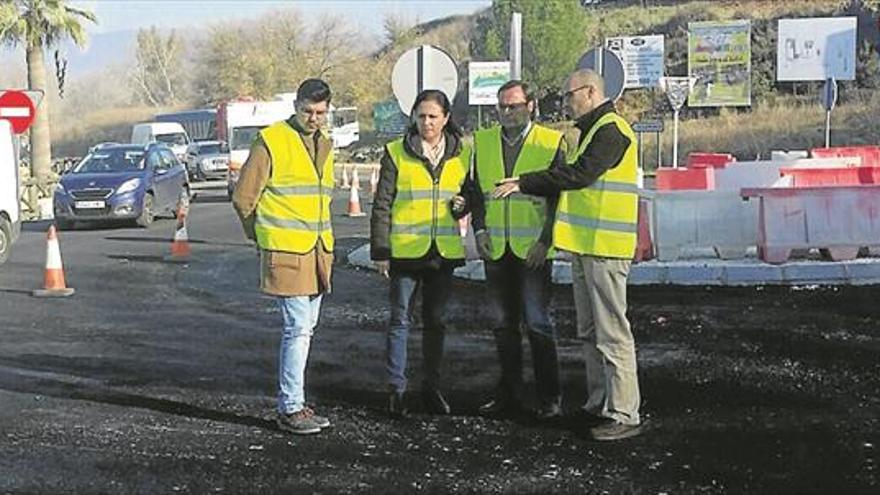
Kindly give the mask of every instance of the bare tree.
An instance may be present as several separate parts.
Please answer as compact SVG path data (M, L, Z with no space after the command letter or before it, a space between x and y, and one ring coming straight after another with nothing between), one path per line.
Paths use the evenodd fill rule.
M309 71L309 76L316 77L326 77L348 63L362 56L362 51L358 49L360 36L356 29L342 16L335 15L321 17L309 35L308 43L304 51L304 55Z
M416 38L420 33L416 27L418 24L418 19L405 16L399 13L391 13L386 15L383 21L383 26L385 41L388 46L397 46L407 44Z
M182 51L182 42L173 30L166 38L153 26L148 30L138 30L137 39L136 60L130 76L136 94L143 102L153 106L175 105L178 101L178 87L181 83L181 76L180 63Z

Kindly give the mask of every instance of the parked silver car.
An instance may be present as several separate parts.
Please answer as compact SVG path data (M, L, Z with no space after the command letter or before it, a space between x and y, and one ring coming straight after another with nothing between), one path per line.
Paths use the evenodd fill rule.
M186 156L186 164L190 177L195 180L225 179L229 163L229 149L225 142L219 141L197 141L188 146Z

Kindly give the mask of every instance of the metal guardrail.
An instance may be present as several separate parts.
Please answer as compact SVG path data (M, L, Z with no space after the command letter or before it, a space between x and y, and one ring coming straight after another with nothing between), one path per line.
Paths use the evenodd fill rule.
M39 202L42 199L51 197L54 192L55 185L58 183L58 179L52 178L44 180L40 180L35 178L27 178L20 181L20 213L23 221L37 220L41 218Z
M27 161L23 159L20 165L20 179L19 186L20 216L23 221L39 220L41 216L39 200L52 197L56 185L60 180L60 175L80 161L81 157L62 157L53 159L51 166L52 175L42 181L36 178L27 176L29 168Z

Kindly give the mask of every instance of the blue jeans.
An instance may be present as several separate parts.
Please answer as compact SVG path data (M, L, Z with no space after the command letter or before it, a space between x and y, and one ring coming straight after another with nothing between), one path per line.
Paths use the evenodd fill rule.
M318 321L322 295L316 296L303 296L279 297L278 300L283 319L283 327L279 355L279 390L277 404L278 411L284 414L291 414L305 408L304 376L310 347L310 341Z
M549 260L536 270L529 269L523 261L507 250L500 259L485 263L486 275L493 309L494 333L502 372L498 393L500 398L518 400L522 386L522 336L520 327L524 325L530 342L536 386L539 402L543 405L559 403L561 395L555 329L549 314L549 308L552 290L551 274L552 264Z
M439 388L440 374L445 329L444 315L452 287L452 266L444 266L440 268L426 268L412 271L392 269L391 275L390 292L391 314L390 327L386 337L386 368L390 389L401 394L406 390L407 341L412 322L412 307L417 289L422 288L422 322L424 326L422 347L424 379L424 387L434 389Z

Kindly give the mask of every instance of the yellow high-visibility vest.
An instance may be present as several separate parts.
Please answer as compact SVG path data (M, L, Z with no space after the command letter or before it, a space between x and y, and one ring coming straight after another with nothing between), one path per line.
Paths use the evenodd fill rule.
M480 186L486 204L486 228L492 240L492 248L491 259L496 260L501 258L508 244L516 257L526 259L529 250L539 238L546 219L546 198L518 193L502 199L493 199L492 194L497 182L505 177L505 170L502 147L501 126L475 132L476 164ZM545 170L550 166L562 142L563 133L532 123L532 127L525 138L519 155L514 165L513 176L519 176L525 173ZM548 258L554 253L548 252Z
M630 259L634 256L636 246L638 207L638 185L637 178L638 158L635 134L628 123L616 113L611 112L601 116L589 131L575 153L569 157L569 165L585 151L598 129L605 125L616 124L619 130L630 139L630 143L620 163L603 174L589 187L573 191L564 191L561 195L554 226L554 244L556 248L579 254L613 258Z
M391 232L390 241L392 258L413 259L424 256L435 242L441 257L449 259L460 259L465 257L458 223L451 214L449 200L459 193L466 176L471 150L463 144L461 154L444 161L439 179L435 182L423 161L410 155L405 151L402 137L387 144L387 151L397 167L396 195L391 210Z
M259 200L256 212L255 228L258 245L264 250L306 253L312 250L320 237L326 250L333 251L334 239L331 226L330 207L334 185L333 153L329 153L321 167L322 175L319 179L314 163L303 143L300 134L286 122L278 122L262 130L260 134L271 156L271 176Z

